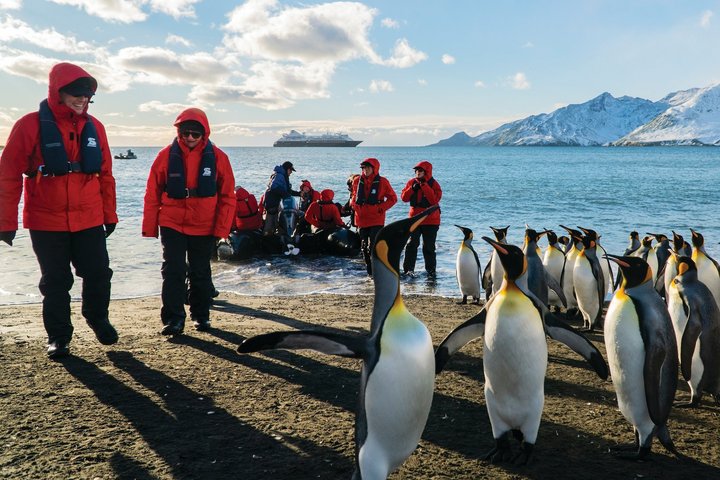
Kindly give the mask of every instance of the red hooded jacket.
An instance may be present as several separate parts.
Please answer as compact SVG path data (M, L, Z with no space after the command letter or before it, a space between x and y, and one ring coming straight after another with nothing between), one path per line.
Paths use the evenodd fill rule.
M364 173L353 180L352 190L350 203L351 207L355 213L355 223L358 227L363 228L375 226L383 226L385 222L385 212L391 208L397 201L397 196L395 192L387 179L382 176L379 182L377 196L379 204L373 205L367 203L358 204L358 189L362 179L364 186L364 194L365 200L370 196L373 182L379 174L380 166L380 162L374 158L367 158L361 163L370 163L373 167L373 173L367 178Z
M143 237L157 237L159 227L168 227L187 235L210 235L220 238L227 237L234 222L236 200L234 190L235 182L229 159L223 151L213 145L216 160L217 182L217 195L209 197L170 198L165 191L168 173L170 144L159 152L150 170L145 194L142 230ZM197 188L199 170L201 162L203 149L209 140L210 130L209 123L204 112L196 108L190 108L183 111L176 119L174 126L186 121L193 120L203 125L205 133L200 142L191 151L182 139L177 138L183 157L187 189Z
M305 218L310 224L319 229L325 229L337 226L339 227L344 225L337 205L332 202L334 198L334 192L330 189L324 189L320 194L320 199L311 203L305 214Z
M235 192L236 202L235 229L239 231L254 230L262 228L262 214L260 210L255 196L251 194L244 188L238 187Z
M442 190L438 182L432 176L432 163L425 161L421 161L413 168L422 168L425 172L424 181L420 182L420 187L417 191L413 190L413 184L417 182L416 177L409 180L401 193L401 198L403 202L410 202L414 199L416 203L420 203L425 198L429 204L427 207L417 206L410 206L409 217L419 214L427 208L438 204L442 196ZM432 213L423 221L423 225L440 225L440 209Z
M18 207L21 194L24 190L23 224L25 228L34 230L75 232L105 224L117 223L115 180L112 174L112 158L103 124L85 111L80 116L61 102L59 89L80 78L89 77L96 87L97 83L84 69L69 63L60 63L52 67L49 76L48 103L63 139L64 147L70 162L79 162L81 133L87 121L91 121L95 125L102 154L101 171L96 174L74 173L58 176L43 176L38 174L38 168L45 163L41 154L39 116L38 112L29 113L18 120L13 127L0 158L0 231L15 231L18 227Z

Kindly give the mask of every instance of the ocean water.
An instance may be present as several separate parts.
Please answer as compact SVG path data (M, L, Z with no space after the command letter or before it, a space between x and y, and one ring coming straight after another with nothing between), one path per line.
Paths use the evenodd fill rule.
M389 179L397 194L413 174L412 167L422 159L433 163L435 177L442 187L442 222L437 241L438 277L432 282L422 273L414 279L403 279L403 292L428 295L455 296L459 295L455 277L455 258L463 235L453 224L472 228L475 234L474 246L483 264L488 261L491 249L480 237L493 235L489 226L509 226L509 242L521 245L526 224L537 230L548 228L564 235L558 224L593 228L602 235L601 243L609 253L623 253L630 230L670 234L673 229L689 240L691 227L705 235L708 254L720 259L720 149L687 147L613 148L528 147L524 148L402 147L369 148L250 148L221 146L230 156L237 183L260 197L274 166L290 160L297 170L290 179L296 189L302 179L309 179L316 189L333 188L338 202L344 203L348 197L346 179L350 173L359 173L359 163L366 157L377 157L381 163L381 174ZM316 292L344 294L372 294L372 283L366 276L362 260L324 256L278 256L260 257L236 263L213 263L214 281L218 290L251 295L299 295ZM160 148L134 148L138 159L114 161L120 223L107 243L114 272L112 298L126 298L160 293L161 246L159 240L140 237L144 190L149 169ZM13 248L0 243L0 305L42 301L37 286L40 274L26 230L19 230ZM387 222L407 217L408 205L399 201L388 213ZM79 278L71 293L75 299L81 294ZM416 271L423 272L423 258L419 251ZM116 147L114 153L124 152L127 147Z

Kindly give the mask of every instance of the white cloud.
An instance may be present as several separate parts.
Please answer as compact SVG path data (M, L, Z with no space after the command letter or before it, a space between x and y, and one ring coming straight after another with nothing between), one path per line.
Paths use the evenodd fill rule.
M192 46L192 42L184 38L184 37L172 34L168 34L165 40L166 45L167 44L176 44L188 47Z
M448 54L443 54L441 58L442 63L447 65L454 64L456 61L455 57L452 56Z
M385 80L372 80L370 84L369 89L372 93L387 92L391 92L395 90L392 85L389 81Z
M130 47L119 50L116 57L112 59L112 63L131 73L138 82L162 85L177 84L216 83L226 80L231 74L226 62L208 53L200 52L187 55L181 55L171 50L158 47Z
M521 47L526 48L533 48L535 46L532 42L528 41Z
M0 10L16 10L21 8L22 4L22 0L0 0Z
M396 20L389 18L386 18L382 19L381 24L383 27L391 29L395 29L399 28L399 24Z
M388 59L382 62L382 65L399 68L407 68L415 65L418 63L427 59L427 55L423 52L416 50L411 47L406 39L399 39L395 45L392 56Z
M426 80L424 79L418 79L418 84L422 86L427 86L428 84Z
M171 16L176 19L184 17L194 18L196 17L193 5L201 0L150 0L151 11L162 13Z
M512 88L516 89L521 90L529 89L531 85L526 76L523 72L519 72L509 78L510 83Z
M706 28L710 26L712 15L713 17L713 12L709 10L707 10L702 14L700 22L701 27Z
M57 4L74 6L84 10L90 15L95 16L109 22L114 22L127 23L144 21L148 16L140 8L144 0L49 0Z
M480 80L479 80L474 83L474 85L475 87L480 88L485 88L486 86L484 82Z
M179 103L163 103L154 99L153 101L143 103L138 106L138 110L141 112L159 112L165 114L177 115L178 114L185 109L190 107L190 105Z
M86 42L76 40L74 37L69 37L59 33L53 29L37 30L34 29L24 21L16 19L8 15L0 20L0 44L11 42L17 42L26 43L48 49L54 51L69 54L101 54L105 51L99 47Z

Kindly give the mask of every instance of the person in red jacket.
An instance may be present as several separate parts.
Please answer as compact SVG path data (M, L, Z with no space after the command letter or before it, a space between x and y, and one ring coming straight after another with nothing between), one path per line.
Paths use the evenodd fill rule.
M355 214L355 223L358 227L361 241L361 246L368 275L372 275L371 253L373 248L376 235L383 228L385 221L385 212L397 202L397 195L387 179L379 175L380 163L377 158L367 158L360 163L362 174L353 180L353 184L350 205Z
M440 211L439 209L427 216L423 222L411 235L406 246L403 263L403 273L409 276L413 276L417 255L421 234L423 245L423 255L426 273L433 278L436 274L436 250L435 245L440 223ZM409 217L411 217L420 213L430 207L438 204L442 196L442 190L439 184L432 175L432 164L427 161L421 161L414 167L415 177L409 180L401 193L401 200L410 203Z
M257 230L262 228L262 213L258 204L256 197L240 186L235 189L236 207L235 221L233 230L242 231Z
M210 261L215 245L215 239L228 237L234 221L236 200L234 191L235 181L228 156L209 141L210 127L205 113L197 108L189 108L180 113L173 125L177 128L177 136L172 143L159 152L150 170L144 202L142 233L144 237L160 237L163 248L161 320L164 326L161 333L165 335L178 335L183 333L186 315L184 305L186 297L185 279L187 275L190 286L187 295L190 307L190 315L197 330L204 331L210 329L209 309L214 288L212 283Z
M70 63L58 63L50 69L48 96L40 105L39 111L26 114L14 124L0 159L0 239L11 246L18 227L18 208L20 196L24 189L23 226L29 230L31 241L41 270L40 291L43 296L43 321L48 337L47 355L54 359L67 356L73 332L69 290L73 284L72 265L77 275L83 279L82 296L82 314L100 342L107 345L117 343L118 335L108 318L112 273L105 241L117 225L115 180L112 174L112 158L103 124L87 113L89 101L96 93L97 81L83 69Z
M333 202L334 196L334 191L330 189L324 189L320 194L320 198L310 204L305 213L305 219L312 227L312 233L316 233L319 230L332 230L344 226L338 206Z

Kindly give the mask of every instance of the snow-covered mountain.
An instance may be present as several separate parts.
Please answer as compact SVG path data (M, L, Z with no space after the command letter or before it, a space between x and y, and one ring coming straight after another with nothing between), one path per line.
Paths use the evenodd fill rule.
M640 98L624 96L617 98L606 92L585 103L569 105L547 114L535 115L503 125L495 129L473 137L461 132L432 146L533 146L552 145L567 146L687 144L700 145L720 145L720 84L712 86L675 92L656 102Z
M634 130L613 143L613 145L720 145L720 83L706 88L689 90L669 95L666 99L672 106L650 121Z

